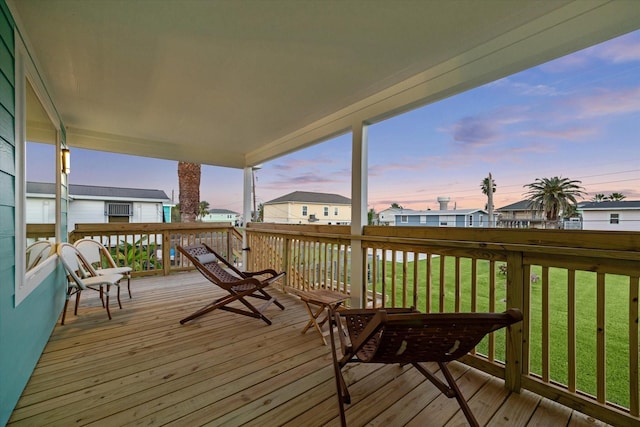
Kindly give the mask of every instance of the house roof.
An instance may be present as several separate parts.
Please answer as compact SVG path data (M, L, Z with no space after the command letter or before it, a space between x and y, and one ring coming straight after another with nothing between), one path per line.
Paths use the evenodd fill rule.
M527 200L523 200L518 202L498 208L497 207L496 211L530 211L533 209L531 205L531 201Z
M164 191L160 190L97 186L70 184L69 189L70 196L75 199L93 199L116 200L141 200L157 202L169 202L170 200ZM55 194L55 183L27 182L27 194L34 194L50 195Z
M238 215L240 214L236 212L231 210L218 208L213 208L215 209L210 209L209 208L208 213L213 214L231 214Z
M633 209L635 210L640 209L640 201L602 201L600 202L588 202L580 203L578 207L579 210L610 210L614 209L618 210L629 209Z
M468 215L477 212L488 213L484 210L480 209L458 209L454 210L426 210L422 211L414 210L405 210L402 212L396 213L396 216L401 215L409 215L413 216L417 215L424 216L440 216L445 215L449 216L460 215Z
M640 9L635 1L592 2L569 0L544 1L508 0L408 1L404 2L355 0L313 2L294 0L258 1L139 0L135 1L63 0L30 1L5 0L32 59L38 70L31 82L38 95L28 99L45 104L47 114L34 115L39 107L28 106L27 132L32 142L55 142L56 133L47 117L65 125L64 134L68 146L236 168L256 165L349 131L354 123L374 123L640 28Z
M265 205L272 204L296 202L307 203L339 205L351 205L351 199L337 194L312 192L296 191L280 197L264 203Z

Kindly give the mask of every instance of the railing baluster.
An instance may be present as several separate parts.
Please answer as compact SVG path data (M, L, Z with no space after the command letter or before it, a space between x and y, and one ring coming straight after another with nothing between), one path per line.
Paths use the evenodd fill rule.
M418 302L419 268L418 270L419 262L419 253L415 251L413 253L414 266L413 273L413 307L418 308Z
M433 285L432 276L432 253L427 253L425 273L426 277L426 293L425 310L428 314L432 311L432 289Z
M568 390L574 394L576 390L576 310L576 291L575 270L571 269L568 272L568 294L567 298L568 310L567 328L568 338Z
M606 400L606 337L605 310L606 306L605 291L605 277L604 273L597 273L597 339L596 343L597 365L597 401L604 404Z
M542 296L541 330L542 334L542 358L541 362L542 368L542 377L544 382L549 382L550 378L550 320L549 297L550 299L549 290L549 268L545 265L542 269Z
M629 353L629 364L630 414L636 417L640 415L639 389L639 374L638 370L639 364L639 340L638 335L639 331L638 326L638 320L639 312L638 308L639 288L639 277L630 277L629 284Z
M460 268L461 258L457 256L454 258L455 262L454 283L454 312L460 312L461 306L461 285Z
M445 255L440 253L440 257L439 288L439 312L446 312L445 305L445 278L446 274L445 263Z

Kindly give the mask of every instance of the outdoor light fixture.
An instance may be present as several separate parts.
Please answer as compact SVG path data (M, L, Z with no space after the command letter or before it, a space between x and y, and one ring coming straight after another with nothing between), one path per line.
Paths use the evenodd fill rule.
M70 150L66 148L61 149L61 168L63 173L68 174L70 173Z

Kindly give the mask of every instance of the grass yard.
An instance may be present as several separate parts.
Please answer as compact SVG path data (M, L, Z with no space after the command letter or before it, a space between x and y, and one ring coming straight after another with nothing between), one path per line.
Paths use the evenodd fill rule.
M625 407L629 407L629 349L628 345L629 303L629 278L625 276L606 275L605 285L606 353L606 390L607 400ZM597 331L596 298L597 292L596 273L576 271L576 389L595 396L596 390L596 347ZM568 380L568 300L567 269L549 268L549 324L550 358L549 370L551 381L567 385ZM386 261L387 306L412 306L415 297L419 311L428 311L427 286L427 259L419 259L417 267L418 284L413 284L414 261L407 262L405 274L402 262L395 262L396 287L391 289L394 262ZM506 277L498 268L501 262L496 262L491 273L489 261L477 260L476 311L502 311L506 309ZM432 281L430 311L440 311L440 293L444 293L444 311L455 311L456 292L455 283L456 262L454 257L445 257L444 262L437 255L431 258L431 273ZM531 301L530 371L534 374L542 375L542 269L537 266L532 266ZM458 268L460 285L459 294L460 311L471 311L471 286L472 264L471 259L460 259ZM496 333L496 358L504 361L504 330ZM377 292L382 292L381 279L382 267L379 263L378 268ZM487 339L477 348L480 353L487 354ZM440 284L440 271L444 263L443 287ZM495 287L491 290L490 279L492 272L495 278ZM403 286L404 276L407 285Z

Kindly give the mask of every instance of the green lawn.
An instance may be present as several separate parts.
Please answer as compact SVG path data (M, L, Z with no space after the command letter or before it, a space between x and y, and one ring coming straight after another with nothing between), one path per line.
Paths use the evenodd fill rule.
M606 343L607 399L625 407L629 406L629 375L628 322L629 278L624 276L606 275ZM577 389L595 396L596 388L596 273L577 271L576 276L576 315ZM567 270L551 268L549 272L550 375L552 380L567 385L568 374L567 347L567 317L568 299ZM542 308L542 284L539 280L531 283L531 349L530 362L531 372L541 375L542 341L541 318ZM479 260L477 264L477 311L488 311L490 298L489 261ZM463 258L460 262L460 311L471 311L471 260ZM444 289L445 299L445 311L454 311L455 293L455 262L453 257L446 257ZM506 307L506 278L498 269L499 261L495 269L495 311L503 311ZM426 300L426 260L418 260L417 309L427 311ZM440 258L432 257L432 311L439 311L440 278ZM407 281L406 306L412 305L414 296L413 272L415 263L409 262L407 266ZM396 306L403 306L402 275L402 263L396 263ZM496 340L496 359L504 360L504 331L499 331ZM392 261L386 264L388 306L391 305L391 291ZM486 339L477 349L482 353L488 352ZM532 273L541 276L541 267L532 267ZM381 292L380 279L376 291ZM378 275L382 275L380 263Z

